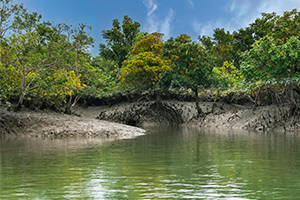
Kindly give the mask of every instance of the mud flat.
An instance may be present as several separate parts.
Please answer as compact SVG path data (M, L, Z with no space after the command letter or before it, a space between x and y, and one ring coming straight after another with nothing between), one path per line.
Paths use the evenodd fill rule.
M82 116L68 115L45 111L30 111L26 109L23 109L18 113L6 111L4 108L0 108L0 136L16 136L53 137L57 138L68 137L95 137L107 139L119 139L130 138L145 134L146 131L140 128L130 126L96 119L93 114L98 111L94 108L85 109L80 112L86 114Z

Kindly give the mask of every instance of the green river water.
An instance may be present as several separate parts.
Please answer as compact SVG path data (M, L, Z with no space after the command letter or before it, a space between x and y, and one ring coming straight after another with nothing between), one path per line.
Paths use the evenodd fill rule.
M52 139L30 138L0 138L0 199L183 199L187 198L192 199L300 199L300 138L297 134L269 133L262 133L228 130L208 130L181 128L166 128L161 130L152 129L150 134L132 139L105 142L95 139Z

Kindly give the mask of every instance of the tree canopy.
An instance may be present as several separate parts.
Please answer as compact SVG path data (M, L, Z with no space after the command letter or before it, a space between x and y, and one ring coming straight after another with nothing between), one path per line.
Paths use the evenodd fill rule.
M162 73L170 69L168 60L161 57L162 49L164 43L162 39L163 34L157 33L153 33L143 37L136 45L134 45L132 50L130 53L130 59L123 62L122 68L120 72L120 78L122 82L132 87L151 87L156 86L157 82L160 80Z
M1 25L2 37L0 49L0 69L1 73L0 82L0 86L1 98L11 98L19 95L16 110L20 109L23 104L25 97L28 100L46 98L51 100L57 107L63 101L66 96L71 96L77 93L85 87L85 78L90 68L89 61L91 56L87 53L87 49L93 42L93 38L88 36L91 28L84 24L80 24L74 30L71 26L64 24L54 24L47 22L41 22L41 16L36 13L28 14L24 8L20 5L13 5L12 1L4 0L0 0L6 10L2 12ZM12 29L13 33L5 37L4 33L8 28ZM22 9L22 12L16 12ZM5 25L5 30L2 25Z
M284 12L281 16L274 13L264 13L248 26L233 32L227 31L223 28L214 28L212 36L198 36L198 43L185 34L163 41L163 33L146 33L140 32L140 24L125 14L122 23L115 19L110 30L103 30L101 34L106 43L99 46L99 56L90 55L89 49L93 47L94 39L89 35L93 28L84 23L80 23L75 27L65 24L51 23L43 20L42 16L36 12L28 13L23 4L14 4L12 0L0 0L0 100L17 100L19 109L27 101L39 103L45 100L56 107L67 101L67 114L80 98L96 97L116 91L122 91L135 88L162 88L166 89L187 88L194 92L199 115L203 114L198 103L198 95L204 88L232 91L238 88L244 88L246 92L260 85L279 85L282 90L289 91L290 101L295 106L300 108L293 99L293 91L299 91L300 69L299 65L300 33L300 13L296 9Z
M163 56L171 59L172 63L171 65L172 69L164 74L160 83L160 86L170 88L179 88L181 87L190 88L194 91L196 99L196 104L199 116L203 113L199 106L198 97L198 87L207 87L211 83L210 79L210 75L213 69L213 65L212 58L209 53L201 44L191 41L189 36L185 35L181 35L174 39L172 38L167 41L163 48Z
M102 36L106 41L106 45L104 44L100 44L99 46L100 48L99 53L100 57L101 57L107 60L113 60L117 62L120 68L121 66L123 61L126 60L126 57L131 50L136 40L136 38L140 32L140 28L139 30L140 25L138 22L134 22L131 18L126 15L125 15L121 26L120 23L117 19L113 20L112 26L113 26L111 30L103 30L102 32Z

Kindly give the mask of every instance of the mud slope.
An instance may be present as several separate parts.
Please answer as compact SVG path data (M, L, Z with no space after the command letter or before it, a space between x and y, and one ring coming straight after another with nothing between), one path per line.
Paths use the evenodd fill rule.
M198 118L194 102L167 101L163 101L159 104L153 100L148 102L138 103L125 103L109 107L102 111L97 118L102 120L106 120L126 124L133 125L146 128L149 125L161 126L170 125L178 125L204 127L227 128L252 130L261 131L289 131L287 132L298 131L300 128L300 116L289 116L288 111L288 105L280 107L274 105L270 106L262 106L253 111L251 103L242 104L240 105L236 104L216 103L216 106L213 111L213 102L202 102L200 105L201 109L206 113L206 117Z
M120 124L95 119L88 117L80 117L61 114L56 113L52 112L43 112L45 111L36 112L25 110L17 113L9 112L4 109L0 108L0 136L6 135L7 136L25 136L48 137L98 137L120 139L125 138L129 138L144 134L145 130L138 128ZM86 109L85 111L86 113L90 110Z

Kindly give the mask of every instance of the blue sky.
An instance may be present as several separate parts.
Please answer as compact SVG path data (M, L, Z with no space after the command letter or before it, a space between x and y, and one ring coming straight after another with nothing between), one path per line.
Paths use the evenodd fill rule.
M91 52L94 55L98 55L99 43L105 43L101 36L101 31L111 29L113 19L118 19L121 23L125 14L141 24L141 31L148 32L160 32L165 34L165 40L171 37L175 37L184 33L191 36L193 40L197 40L198 35L212 35L214 29L218 27L232 32L247 26L260 16L261 12L275 12L280 15L285 11L289 11L295 8L300 11L300 0L132 0L128 1L116 0L14 0L14 3L23 3L25 8L30 12L37 12L43 16L43 20L58 23L66 23L75 26L79 23L86 23L92 26L91 36L95 39L95 45Z

